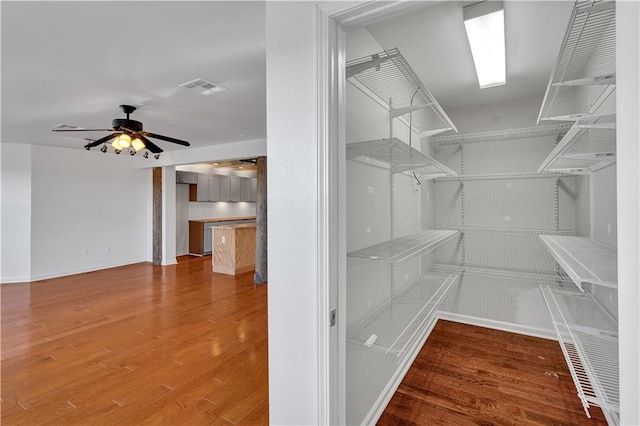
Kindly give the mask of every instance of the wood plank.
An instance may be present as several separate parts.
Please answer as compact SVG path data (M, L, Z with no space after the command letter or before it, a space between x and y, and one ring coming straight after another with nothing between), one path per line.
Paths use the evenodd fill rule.
M268 278L267 261L267 158L263 156L257 158L256 167L257 190L256 201L256 246L255 253L256 255L254 281L257 284L266 283Z
M251 273L232 276L212 273L208 258L181 256L177 265L164 267L143 263L38 282L0 285L1 299L1 419L3 424L231 424L249 417L255 425L268 424L267 301L267 286L254 287Z
M152 170L152 203L153 207L152 222L152 261L154 265L162 265L162 224L163 220L162 209L162 178L163 172L162 167L154 167Z
M458 425L497 424L525 425L530 424L607 425L600 408L595 407L590 410L592 418L586 418L558 343L554 341L443 320L439 320L378 422L379 425L397 425L454 424Z

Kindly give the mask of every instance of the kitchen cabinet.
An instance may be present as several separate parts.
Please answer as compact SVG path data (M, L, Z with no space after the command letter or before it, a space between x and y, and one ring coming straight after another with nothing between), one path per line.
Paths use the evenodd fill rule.
M256 227L255 223L240 223L242 224L222 225L217 225L213 227L213 240L212 271L225 274L234 275L251 271L255 269Z
M251 178L240 178L240 201L244 202L248 202L251 201L251 189L252 183Z
M255 216L242 216L240 217L234 217L218 218L194 220L189 221L189 254L201 256L211 254L212 250L212 227L219 225L227 225L245 223L255 223Z
M209 175L201 173L197 173L197 194L196 201L209 201Z
M197 184L197 174L192 172L180 171L176 171L176 183L183 184Z
M230 176L219 176L219 201L229 201L230 197Z
M209 175L209 187L208 189L209 195L208 197L209 201L220 201L220 176L216 175Z
M257 178L251 178L250 191L250 202L256 202L257 200Z
M240 201L240 178L236 176L230 176L230 190L229 201L235 202Z

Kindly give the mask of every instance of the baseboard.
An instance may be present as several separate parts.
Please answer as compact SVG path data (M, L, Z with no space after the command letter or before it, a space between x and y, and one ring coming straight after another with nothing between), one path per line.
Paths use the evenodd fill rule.
M148 262L148 260L140 258L122 262L117 262L109 264L73 269L51 273L46 274L32 275L28 281L38 281L43 280L84 273L107 269L139 263Z
M7 277L9 278L2 277L0 280L0 285L5 284L13 284L20 283L29 282L31 281L30 277Z
M554 330L548 330L527 326L509 323L493 320L452 313L451 312L439 311L437 315L439 319L449 320L466 324L479 326L514 333L551 340L558 340Z
M162 263L162 266L168 266L175 265L179 262L177 262L177 258L174 257L174 258Z

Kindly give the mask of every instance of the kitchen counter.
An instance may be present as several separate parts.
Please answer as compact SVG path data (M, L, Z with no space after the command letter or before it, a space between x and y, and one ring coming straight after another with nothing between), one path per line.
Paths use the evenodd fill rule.
M235 217L217 218L205 219L189 220L189 222L206 223L222 222L239 221L245 221L254 220L256 219L255 215L250 217Z
M212 271L225 274L234 275L255 270L256 227L255 223L238 224L213 226L212 247L213 245L212 264Z
M229 217L193 220L189 220L189 254L200 256L210 254L212 251L212 238L211 233L214 226L237 224L248 224L255 223L255 216L243 216L239 217Z

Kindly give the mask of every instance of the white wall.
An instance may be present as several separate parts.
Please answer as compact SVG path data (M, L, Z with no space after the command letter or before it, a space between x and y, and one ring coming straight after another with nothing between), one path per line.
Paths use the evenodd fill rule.
M135 168L131 158L81 150L32 145L31 190L31 281L150 260L150 246L148 238L151 217L150 210L150 195L151 189L150 170Z
M0 175L1 179L1 234L2 256L0 264L0 283L29 281L31 273L31 145L2 143Z
M320 347L320 328L328 325L319 323L318 236L318 132L317 23L316 6L310 2L266 2L267 74L267 159L269 175L268 206L269 283L268 302L269 332L269 415L271 424L284 425L290 424L305 425L318 424L326 413L321 413L321 386L325 383L320 376Z
M640 150L638 142L640 138L640 88L638 76L640 75L640 3L633 1L617 1L616 5L617 39L616 55L617 59L617 195L618 247L618 272L620 367L620 391L621 423L625 425L640 425L640 405L637 400L640 393L640 308L640 244Z

